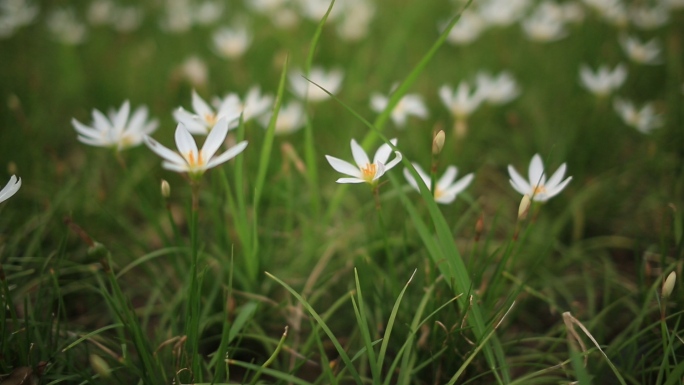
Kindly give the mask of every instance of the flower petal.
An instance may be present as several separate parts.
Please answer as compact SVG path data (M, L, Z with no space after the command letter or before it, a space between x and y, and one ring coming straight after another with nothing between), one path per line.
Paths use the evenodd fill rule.
M22 182L21 183L21 178L18 178L13 174L7 184L0 191L0 203L6 200L12 196L18 191L21 186Z
M196 157L198 153L198 149L195 140L182 123L178 123L175 133L175 141L178 149L181 155L187 160L189 154L194 154L192 155Z
M448 166L445 172L441 178L437 181L436 186L439 190L444 191L450 188L451 185L455 179L457 175L458 171L457 167L453 166Z
M392 152L392 148L386 143L383 143L378 149L375 154L373 159L373 163L382 162L380 163L386 164ZM395 147L397 143L397 139L393 137L390 141Z
M535 154L532 159L530 163L528 173L529 181L530 185L537 186L544 186L546 181L544 173L544 166L540 154Z
M184 158L177 153L165 147L151 137L149 136L145 136L144 139L145 144L154 152L161 157L167 161L175 164L188 166Z
M214 127L209 133L202 147L202 155L206 161L210 160L223 143L225 139L228 132L228 119L223 118L218 121Z
M368 157L366 153L360 145L353 139L351 139L351 148L353 157L359 169L360 169L371 163L370 162Z
M205 170L219 165L233 158L238 155L247 147L248 143L247 141L242 141L229 149L220 155L211 159L206 165Z
M549 179L546 183L545 185L547 190L554 189L556 185L558 185L561 181L562 180L566 170L566 165L564 162Z
M509 176L511 177L510 182L514 189L520 193L524 195L525 194L530 194L532 189L530 185L515 169L511 164L508 167Z
M336 182L336 183L347 184L353 184L366 183L366 181L362 179L356 178L339 178Z
M333 169L337 171L346 175L352 176L356 178L361 178L362 175L360 170L355 166L343 160L327 155L326 154L326 158Z
M130 104L127 99L122 106L112 119L112 123L113 127L118 131L116 132L122 132L126 125L130 111Z
M193 90L192 99L192 105L194 110L197 115L199 115L202 120L204 120L206 116L213 116L214 112L211 108L198 94L195 90Z
M568 178L556 186L550 187L547 191L546 198L547 200L561 192L567 185L572 179L572 177L568 177Z
M383 173L389 170L398 164L402 159L402 155L399 151L395 151L395 153L396 157L391 161L388 164L384 165L384 169Z
M443 195L453 195L455 199L455 197L460 193L467 188L474 178L474 174L472 173L466 175L448 188L443 191Z

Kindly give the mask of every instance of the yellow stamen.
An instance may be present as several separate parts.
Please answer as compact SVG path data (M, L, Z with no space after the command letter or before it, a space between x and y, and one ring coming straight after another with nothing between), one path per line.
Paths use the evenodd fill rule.
M205 114L205 116L204 117L206 122L213 128L213 127L216 123L217 119L217 116L214 114Z
M363 174L363 179L369 182L371 182L374 178L377 172L377 165L373 163L374 164L368 164L364 167L361 168L362 176Z
M191 151L187 153L186 157L185 157L190 167L195 167L200 166L204 164L201 151L197 154L197 159L195 159L195 152Z
M534 188L533 193L534 196L541 194L545 194L547 191L544 185L539 185Z

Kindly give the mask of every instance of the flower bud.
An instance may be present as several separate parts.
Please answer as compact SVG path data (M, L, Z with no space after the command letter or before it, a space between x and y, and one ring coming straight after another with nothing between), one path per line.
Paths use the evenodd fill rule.
M519 220L523 220L527 217L531 203L531 201L529 195L525 194L522 199L519 206L518 213L518 218Z
M164 198L168 198L170 195L170 186L168 182L166 180L162 179L161 184L161 193Z
M435 134L432 144L432 151L433 155L439 155L441 152L443 148L445 141L445 134L443 130L441 130Z
M107 362L100 356L95 354L90 354L89 359L91 366L96 373L100 375L100 377L105 378L109 377L111 369Z
M663 298L666 298L670 296L672 292L676 282L676 272L672 271L667 277L663 284L661 294Z

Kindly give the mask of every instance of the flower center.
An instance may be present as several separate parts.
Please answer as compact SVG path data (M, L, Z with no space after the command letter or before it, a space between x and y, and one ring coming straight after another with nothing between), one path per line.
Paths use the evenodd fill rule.
M202 152L201 151L197 153L191 151L186 154L185 158L187 162L190 169L199 168L203 166L205 162L202 156Z
M377 166L374 162L373 164L368 164L364 167L361 168L362 175L364 180L368 181L366 182L371 182L374 178L377 172Z
M217 118L218 117L214 114L205 114L204 118L206 123L211 127L209 128L214 128L212 127L216 124Z
M535 187L534 188L532 192L532 196L536 196L544 194L546 194L547 191L544 185L539 185Z

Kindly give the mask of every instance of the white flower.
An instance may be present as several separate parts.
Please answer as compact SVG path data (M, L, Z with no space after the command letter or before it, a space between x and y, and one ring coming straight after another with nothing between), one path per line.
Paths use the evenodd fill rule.
M628 18L627 10L624 3L620 0L584 0L584 2L595 10L603 18L614 26L622 28L627 26Z
M63 43L71 45L78 45L85 41L87 30L85 25L77 19L74 9L70 8L64 9L57 9L50 14L47 20L47 26L53 38Z
M398 128L402 128L405 126L408 116L412 115L424 119L428 117L428 111L420 95L414 94L405 94L395 106L390 115L390 117L394 123ZM390 98L378 93L373 93L371 96L370 104L373 111L380 113L387 107Z
M276 122L275 129L275 134L277 135L290 134L302 128L305 122L305 113L304 108L301 103L295 101L288 104L281 105ZM272 114L268 114L261 117L260 122L266 129L269 125Z
M583 86L591 92L600 97L605 97L615 90L622 86L627 76L627 70L623 64L618 64L612 72L605 66L601 66L596 73L593 73L589 67L583 64L580 69L580 79Z
M341 87L344 76L343 70L335 69L327 71L319 67L313 67L307 77L311 82L305 78L300 71L294 71L290 73L289 78L293 92L301 99L307 99L312 102L318 102L330 98L327 93L319 88L319 86L325 89L332 94L337 93ZM312 82L317 84L316 86Z
M77 132L79 141L86 144L94 146L115 148L119 151L141 144L145 135L148 135L155 131L158 126L158 121L155 119L148 121L148 109L144 106L138 107L129 118L130 110L130 102L126 100L118 111L110 110L108 116L97 110L93 110L92 114L93 120L93 126L89 127L81 123L76 119L72 119L72 124Z
M567 36L567 32L565 28L565 21L560 9L556 8L548 2L544 2L528 17L522 21L522 27L525 33L530 40L541 42L549 42L558 40Z
M504 27L514 23L520 19L529 5L529 0L490 0L480 3L479 12L480 16L485 20L487 24L495 26Z
M515 80L510 73L505 71L494 77L483 71L479 71L476 76L477 91L485 101L497 105L506 103L514 99L519 95L520 91Z
M473 113L480 105L484 99L484 96L479 89L471 93L470 86L467 82L462 81L455 92L453 90L450 85L443 85L439 90L439 95L444 105L449 109L451 113L456 119L461 120L465 119Z
M116 30L120 32L128 32L132 31L136 29L141 25L143 18L143 13L142 9L135 6L124 6L116 8L113 18L113 25Z
M620 40L621 45L631 60L637 63L655 65L661 63L660 57L661 51L661 46L655 38L643 44L638 38L631 36L623 36Z
M375 6L367 0L348 0L343 3L342 17L337 23L337 33L340 38L347 41L358 41L367 36L369 28L375 15Z
M39 9L37 6L33 5L27 0L4 0L0 2L0 38L10 37L18 28L31 24L35 19L38 14Z
M454 182L458 172L457 167L453 166L448 166L444 174L435 184L434 198L437 203L446 204L452 203L456 198L458 194L468 187L474 177L473 173L468 174L458 181ZM416 163L412 163L422 181L430 191L431 183L431 177ZM417 181L406 167L403 174L409 183L416 191L420 191Z
M21 186L21 178L18 178L13 174L7 184L0 191L0 203L8 199L14 195L18 191Z
M553 175L547 180L542 160L539 154L535 154L529 166L528 177L529 175L529 182L522 177L515 169L512 165L508 165L508 170L512 187L518 192L523 195L527 194L532 200L540 202L545 202L562 191L572 179L572 176L562 181L566 170L566 165L564 162Z
M149 136L145 136L145 144L153 151L164 159L162 167L169 170L181 173L188 173L191 178L196 178L200 176L207 170L223 163L233 158L242 152L247 146L247 141L243 141L232 147L219 156L213 157L224 141L228 132L228 121L223 117L209 133L202 147L202 149L198 150L195 140L182 123L178 124L175 134L175 141L179 152L175 152L165 147Z
M215 107L226 115L230 116L242 114L242 118L244 122L261 116L273 105L273 96L268 94L262 95L261 91L259 86L253 86L248 90L243 102L236 93L231 93L227 95L222 99L216 98L213 102ZM229 124L229 128L237 127L239 121L235 120ZM229 112L234 110L234 113Z
M196 87L200 87L206 85L208 76L208 71L207 66L202 59L197 56L193 55L185 59L186 60L178 67L178 71L179 71L182 78L187 79L192 85Z
M630 9L629 15L634 25L643 30L651 30L659 28L665 25L669 20L669 16L668 9L664 6L661 5L650 7L642 5L640 6L635 6Z
M213 129L219 120L224 119L230 123L239 118L241 111L236 104L231 101L224 101L215 112L193 89L192 103L194 114L186 110L181 107L174 112L173 115L176 121L183 124L190 133L206 135ZM236 127L236 125L229 125L230 129Z
M465 45L474 41L479 37L486 27L485 21L476 13L466 9L461 15L457 23L451 29L446 39L449 42L456 45Z
M213 35L213 47L216 53L221 56L228 59L235 59L241 57L250 45L252 38L248 30L244 27L238 29L222 28L216 31Z
M401 152L395 151L396 157L388 163L392 150L388 144L381 145L374 155L373 162L371 163L366 153L360 145L352 138L351 143L352 153L356 166L343 160L327 155L326 158L332 167L337 171L343 174L351 176L351 178L341 178L336 181L338 183L367 183L372 185L376 184L378 179L387 171L394 167L401 161L402 157ZM389 141L396 146L397 140L393 139Z
M656 115L653 105L650 103L645 104L641 109L637 109L632 102L620 99L616 99L614 102L614 107L617 112L625 123L630 126L635 128L642 133L649 134L654 129L662 127L663 123L662 117L660 115Z

